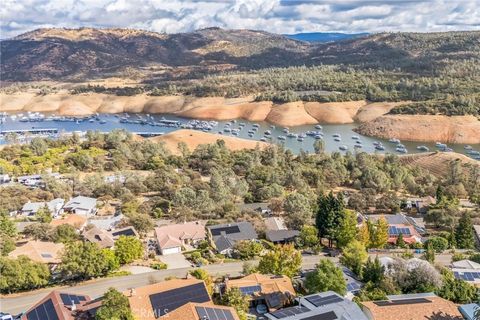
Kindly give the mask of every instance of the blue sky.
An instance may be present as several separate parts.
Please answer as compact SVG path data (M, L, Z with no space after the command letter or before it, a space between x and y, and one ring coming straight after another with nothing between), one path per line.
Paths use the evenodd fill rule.
M30 30L42 27L128 27L168 33L185 32L201 28L216 26L224 28L241 28L258 29L278 33L321 32L369 32L392 31L413 31L424 32L458 30L480 30L480 0L287 0L3 0L0 9L0 38L8 38Z

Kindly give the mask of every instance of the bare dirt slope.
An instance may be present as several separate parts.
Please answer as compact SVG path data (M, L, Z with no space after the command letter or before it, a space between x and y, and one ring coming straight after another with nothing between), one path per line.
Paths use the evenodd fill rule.
M354 117L357 113L360 108L368 103L365 101L351 101L349 102L333 102L329 103L309 102L305 103L305 109L307 113L317 120L317 122L324 123L333 124L354 123Z
M438 141L446 143L455 143L476 144L480 144L480 122L475 116L452 116L430 115L387 115L376 118L375 120L363 124L355 130L363 135L375 136L383 138L390 138L394 137L401 140L414 141Z
M474 160L464 155L458 153L450 152L435 152L433 153L427 153L407 155L401 156L400 160L403 164L407 164L413 166L417 166L422 168L428 171L437 176L443 176L449 169L450 164L455 161L460 161L463 165L467 165L480 166L480 162Z
M363 105L357 112L353 119L357 122L366 122L371 121L379 117L388 113L392 109L397 106L408 103L406 100L402 102L377 102Z
M231 150L252 149L256 148L257 144L261 148L267 147L267 143L227 136L202 132L193 130L188 130L178 130L158 137L150 138L152 141L165 143L166 147L173 153L178 154L178 144L181 142L185 142L189 149L193 150L201 144L210 144L214 143L218 140L223 140L227 148Z
M279 105L275 105L271 110L266 119L266 121L278 125L287 127L302 124L314 124L319 122L305 111L303 102L298 101Z

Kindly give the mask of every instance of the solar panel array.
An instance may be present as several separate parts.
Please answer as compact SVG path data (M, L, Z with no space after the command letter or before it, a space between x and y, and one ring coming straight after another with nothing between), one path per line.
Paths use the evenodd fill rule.
M328 312L301 319L303 320L333 320L337 319L337 318L336 314L332 311L330 311Z
M318 307L334 303L341 302L344 300L340 297L335 295L331 295L324 297L323 297L319 295L315 295L313 296L309 296L305 298L306 300L315 306Z
M397 235L401 234L406 235L410 235L411 233L409 228L405 227L403 227L389 226L389 231L387 232L391 235Z
M351 292L360 290L361 288L361 287L360 283L354 282L352 282L347 284L347 291Z
M304 313L311 311L307 308L302 306L293 306L295 307L291 307L278 310L271 313L269 313L275 317L275 318L280 319Z
M82 301L86 301L86 297L84 296L61 293L60 296L61 299L63 304L66 305L72 305L72 302L76 305L80 304Z
M239 287L240 292L244 294L245 295L252 295L257 292L261 292L261 286L259 285L254 285L256 286L251 286Z
M210 298L203 282L195 284L158 293L149 296L152 307L155 315L158 317L162 316L190 302L195 302L200 303L209 302Z
M240 232L240 230L238 226L224 226L226 227L222 227L211 229L211 232L213 236L217 236L224 232L227 234L238 233Z
M454 274L455 278L460 279L467 281L473 281L480 280L480 272L456 272L455 270Z
M52 255L49 253L41 253L41 256L44 258L52 258Z
M424 298L416 298L412 299L406 299L387 301L378 301L372 302L378 306L384 306L403 305L415 304L426 303L432 303L432 301Z
M49 299L45 301L45 302L38 306L34 309L32 311L28 312L26 316L28 320L59 320L59 318L55 310L54 305L51 299Z
M216 308L197 306L195 308L200 320L235 320L234 316L233 315L230 310Z
M135 236L135 235L134 231L130 228L127 229L114 232L112 234L114 237L123 235L126 236Z

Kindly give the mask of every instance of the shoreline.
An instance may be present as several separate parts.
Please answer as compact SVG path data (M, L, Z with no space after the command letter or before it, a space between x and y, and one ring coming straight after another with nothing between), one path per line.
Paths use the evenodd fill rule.
M198 98L187 96L148 96L144 94L132 96L117 96L105 94L90 93L74 95L65 93L39 95L29 92L23 92L12 94L0 93L0 112L11 114L34 112L46 113L72 117L87 117L97 113L114 114L130 113L170 115L192 119L225 121L242 119L253 122L266 122L277 126L288 127L319 124L358 124L357 132L367 136L387 139L392 138L411 141L458 143L459 144L480 144L480 120L472 116L399 115L389 115L389 111L394 107L409 102L377 102L371 103L367 101L329 102L325 103L300 101L278 104L268 101L254 101L252 97L235 98L209 97Z

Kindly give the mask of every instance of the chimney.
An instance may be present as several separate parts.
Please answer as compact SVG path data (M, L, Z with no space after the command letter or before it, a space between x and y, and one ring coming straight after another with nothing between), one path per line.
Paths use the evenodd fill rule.
M71 311L75 311L76 309L76 305L72 299L71 301Z

